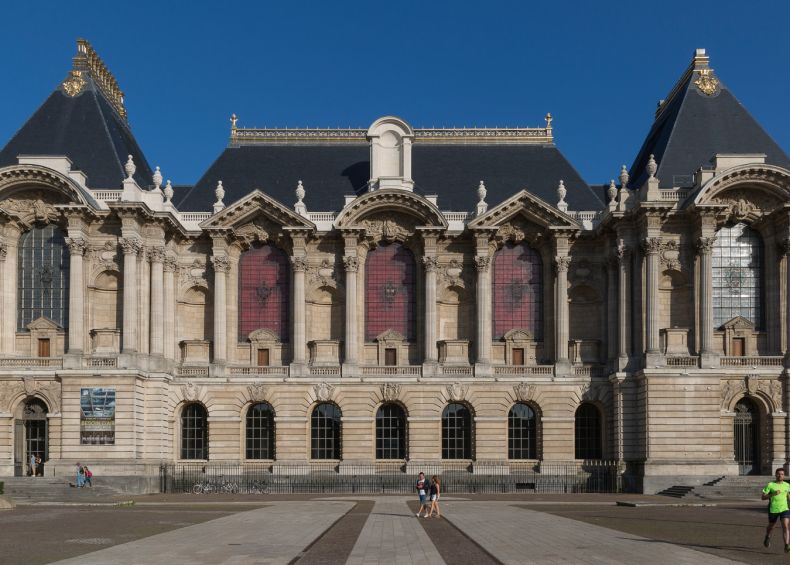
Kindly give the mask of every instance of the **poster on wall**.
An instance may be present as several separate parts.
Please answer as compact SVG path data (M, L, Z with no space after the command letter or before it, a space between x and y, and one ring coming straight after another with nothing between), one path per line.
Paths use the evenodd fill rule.
M115 389L107 388L82 388L80 397L81 412L80 433L82 445L113 445L115 441Z

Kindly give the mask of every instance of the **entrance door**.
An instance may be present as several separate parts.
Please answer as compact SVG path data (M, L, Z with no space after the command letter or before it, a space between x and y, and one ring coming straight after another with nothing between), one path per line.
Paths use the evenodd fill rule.
M732 338L732 350L731 356L745 356L745 338Z
M269 357L269 349L258 349L258 366L267 366L270 364Z
M524 348L513 348L512 351L512 365L516 366L520 365L524 365Z
M50 357L50 339L44 338L40 338L42 339L38 339L38 357Z
M31 455L40 456L43 462L47 462L48 454L48 432L47 407L38 399L27 400L22 408L21 419L16 419L14 428L15 432L14 450L15 460L15 474L26 475Z
M397 366L397 352L395 348L386 348L385 351L385 366Z
M740 475L760 474L760 445L759 441L760 431L759 413L755 405L747 399L742 399L735 405L734 436L735 458L738 463Z

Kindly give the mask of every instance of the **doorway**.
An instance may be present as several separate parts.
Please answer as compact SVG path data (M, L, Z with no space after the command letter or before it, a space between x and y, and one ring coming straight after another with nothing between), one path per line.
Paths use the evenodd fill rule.
M29 468L29 462L31 455L40 457L44 463L48 458L48 426L47 415L48 411L46 405L39 399L32 398L25 401L14 423L14 464L15 476L25 476Z
M739 466L739 475L745 475L760 474L760 417L758 408L751 400L742 399L735 405L734 432L734 438L735 458Z

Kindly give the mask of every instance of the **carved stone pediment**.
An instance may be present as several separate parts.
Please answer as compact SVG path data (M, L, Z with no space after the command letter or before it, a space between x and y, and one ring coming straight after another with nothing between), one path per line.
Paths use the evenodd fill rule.
M724 329L743 330L753 330L755 326L753 322L741 316L736 316L736 317L726 322L720 326Z
M534 339L533 333L529 331L521 329L512 329L507 332L503 336L505 341L529 341Z
M358 226L365 228L365 238L372 243L384 242L389 243L397 241L401 242L405 242L415 234L416 228L419 224L417 219L406 214L390 213L377 213L366 217L358 222Z
M400 209L405 211L397 215L408 216L415 226L433 226L439 228L447 228L447 221L435 205L420 195L405 190L389 189L380 189L361 195L343 209L337 218L336 225L341 228L355 226L362 226L364 220L393 218L392 211Z
M233 232L237 239L248 246L254 243L277 243L281 241L283 237L282 226L278 225L264 217L257 217L249 221L234 229Z
M560 228L566 228L573 231L581 231L581 225L562 212L526 190L522 190L507 200L469 222L468 227L472 229L486 227L503 226L516 216L521 215L541 228L549 227Z
M725 218L729 221L746 221L751 222L771 213L779 206L780 200L761 191L747 190L729 190L719 194L710 200L711 204L726 206Z
M255 190L247 196L225 208L200 224L203 229L233 229L236 234L246 224L252 224L263 222L264 226L272 224L285 227L305 228L311 231L315 231L315 225L309 220L259 190Z
M268 329L261 328L253 331L249 333L248 340L251 342L279 342L280 340L278 334Z
M64 329L52 320L45 317L40 317L30 322L26 327L29 331L56 331Z
M404 341L407 339L402 334L394 330L389 329L376 336L376 341L381 342Z
M41 191L23 193L18 196L0 201L0 208L6 213L16 217L22 222L27 225L38 223L48 224L58 219L59 213L53 204L61 203L61 199L54 199L52 193Z

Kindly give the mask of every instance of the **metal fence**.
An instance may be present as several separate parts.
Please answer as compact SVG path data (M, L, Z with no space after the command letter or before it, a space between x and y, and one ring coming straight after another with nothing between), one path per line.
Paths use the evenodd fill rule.
M408 494L414 492L417 472L423 471L429 478L434 475L440 477L443 493L616 493L622 491L622 470L616 461L597 461L551 463L449 462L419 464L411 463L386 463L362 464L329 462L325 463L251 463L225 462L168 463L160 465L160 490L167 493L316 494Z

